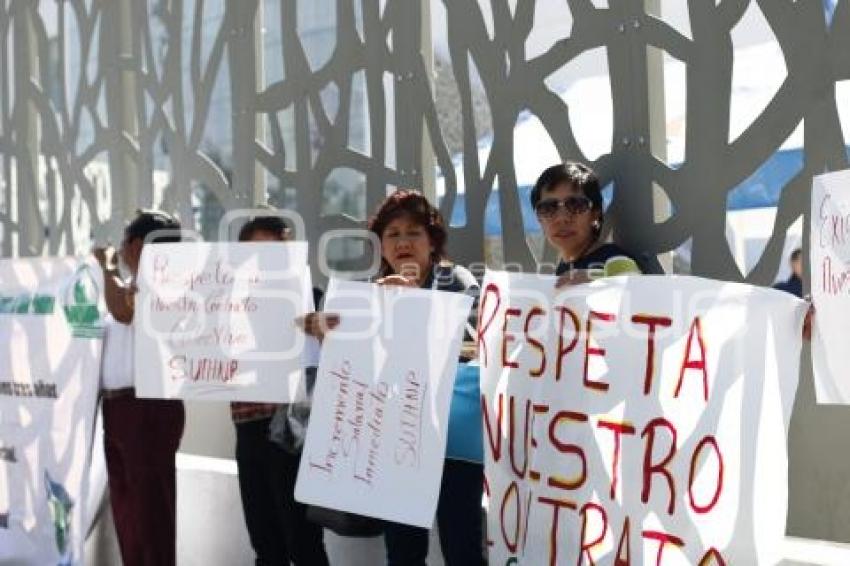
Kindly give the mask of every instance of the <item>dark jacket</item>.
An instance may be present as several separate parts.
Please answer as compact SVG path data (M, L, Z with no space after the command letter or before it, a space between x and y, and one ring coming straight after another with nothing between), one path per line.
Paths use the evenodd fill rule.
M574 270L604 270L607 261L615 257L620 256L626 257L634 261L639 270L643 272L647 271L640 264L636 258L615 244L611 243L607 243L596 248L580 258L572 262L567 262L561 261L556 270L556 275L562 275Z
M792 294L801 299L803 295L803 283L801 278L793 274L786 280L775 284L773 288L778 290L787 292Z

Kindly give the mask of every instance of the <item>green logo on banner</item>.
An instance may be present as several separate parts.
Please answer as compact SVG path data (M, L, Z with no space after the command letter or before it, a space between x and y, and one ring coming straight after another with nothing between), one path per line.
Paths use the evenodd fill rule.
M0 314L29 314L34 297L31 294L23 293L16 296L4 296L0 295Z
M54 313L56 300L55 296L37 293L32 295L28 294L23 294L13 297L0 295L0 314L21 314L50 315Z
M98 303L99 289L88 265L83 265L77 270L75 279L66 294L64 308L67 321L72 327L74 336L85 338L101 338L103 330Z
M61 566L73 564L73 550L69 548L73 502L63 485L51 479L49 473L45 470L45 478L48 503L54 527L55 540L57 548L61 557L59 564Z
M31 304L31 311L33 314L44 315L54 314L55 297L48 295L37 294L33 296Z
M73 336L81 338L102 338L103 326L98 304L99 288L89 266L85 264L78 268L64 294L63 309L67 322L71 325ZM13 296L0 294L0 315L51 315L56 312L57 296L37 292L35 293L23 293Z

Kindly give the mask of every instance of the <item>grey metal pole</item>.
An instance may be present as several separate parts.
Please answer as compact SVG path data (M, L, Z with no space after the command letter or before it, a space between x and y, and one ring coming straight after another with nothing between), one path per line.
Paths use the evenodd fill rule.
M29 102L32 77L38 76L38 66L39 62L35 32L32 19L35 5L25 0L19 0L12 5L13 21L15 68L14 81L15 103L12 120L17 148L13 170L12 202L9 207L13 222L17 223L17 245L15 245L15 233L11 234L12 240L12 252L14 256L26 256L39 255L44 247L44 235L40 229L43 224L38 211L39 187L39 177L38 124L36 110Z
M151 202L153 197L153 186L145 187L146 198L140 200L140 176L138 164L127 152L122 150L117 138L126 135L137 141L139 132L136 92L136 82L135 66L122 64L133 55L133 0L121 0L110 5L105 5L103 16L110 24L111 32L105 29L101 32L100 51L106 77L107 110L110 135L116 138L109 155L110 176L112 183L111 191L113 204L110 226L111 236L117 237L120 233L124 220L132 216L140 201Z
M660 160L667 161L667 133L666 122L664 72L663 52L656 49L648 49L647 54L647 76L649 115L649 141L651 154ZM659 223L670 217L671 207L669 199L665 198L660 187L653 182L652 202L654 213L654 222ZM666 252L658 255L658 259L665 273L672 273L673 265L673 257L672 252ZM645 11L650 14L662 14L662 0L645 0Z
M258 2L254 22L254 37L255 87L255 92L259 92L265 87L265 75L264 70L265 60L264 43L265 15L263 2ZM250 157L254 163L254 173L253 194L251 206L265 203L267 199L267 190L264 170L258 161L254 159L252 150ZM265 140L266 132L265 122L259 114L255 113L255 137L260 140ZM252 145L255 139L250 139ZM250 140L244 140L246 144Z
M436 159L429 133L427 127L423 127L423 136L421 166L422 170L422 190L425 196L435 205L437 204L436 183ZM422 0L421 5L421 50L423 62L427 73L427 79L433 93L434 85L434 55L431 24L430 0Z
M228 46L228 56L231 84L231 89L233 136L233 176L231 189L234 197L234 205L238 207L248 207L253 205L258 192L257 165L254 159L254 144L257 122L253 106L256 95L258 77L256 52L258 29L256 16L259 3L255 0L242 0L227 4L227 15L232 18L231 22L233 35ZM229 203L222 203L226 208Z

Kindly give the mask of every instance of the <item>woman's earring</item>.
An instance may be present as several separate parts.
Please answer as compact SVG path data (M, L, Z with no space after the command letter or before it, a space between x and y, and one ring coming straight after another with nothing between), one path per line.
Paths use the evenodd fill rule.
M601 223L599 220L595 220L592 225L594 227L592 228L598 229L601 227Z

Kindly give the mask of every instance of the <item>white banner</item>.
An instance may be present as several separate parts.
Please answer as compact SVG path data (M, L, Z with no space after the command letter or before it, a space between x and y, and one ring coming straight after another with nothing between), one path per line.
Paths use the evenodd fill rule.
M296 487L297 501L412 525L430 528L436 511L445 451L448 413L466 319L472 304L472 298L460 293L388 287L365 283L331 281L323 310L341 315L340 325L324 339L311 415Z
M847 346L847 337L850 333L850 170L814 177L812 192L810 256L811 268L811 291L816 313L812 332L812 357L817 403L830 404L850 404L850 350Z
M555 293L553 277L493 272L486 277L479 303L479 323L485 465L489 496L488 527L491 564L626 564L701 565L776 564L784 537L787 501L786 435L797 384L804 302L782 292L686 277L639 277L607 279Z
M77 259L0 260L0 563L22 565L83 564L83 549L90 511L87 507L93 432L99 379L102 329L98 297L103 284L98 266Z
M304 398L303 368L311 343L295 326L294 319L314 309L306 242L251 242L247 243L176 243L145 246L141 259L134 321L135 337L135 386L138 397L233 401L291 402Z

